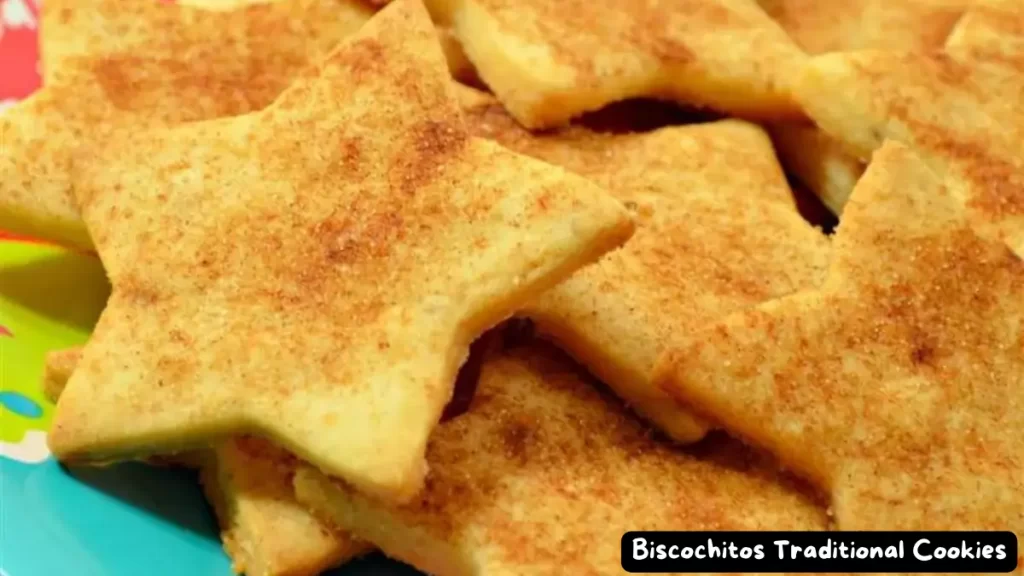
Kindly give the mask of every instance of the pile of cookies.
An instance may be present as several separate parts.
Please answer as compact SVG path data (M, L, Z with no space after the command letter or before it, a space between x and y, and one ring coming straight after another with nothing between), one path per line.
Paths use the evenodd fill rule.
M198 468L236 570L252 576L311 576L373 549L440 576L619 574L620 537L628 530L1009 530L1024 535L1024 117L1024 6L1015 0L588 0L391 0L278 0L256 3L46 0L41 25L45 88L0 116L0 226L97 252L113 285L109 303L85 348L51 353L44 385L57 404L49 448L67 465L91 465L131 459ZM803 216L789 181L805 186L840 219L831 237Z

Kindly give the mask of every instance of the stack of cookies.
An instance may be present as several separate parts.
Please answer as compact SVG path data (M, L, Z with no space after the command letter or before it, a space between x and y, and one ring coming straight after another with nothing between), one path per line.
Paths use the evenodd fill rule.
M181 1L46 0L41 18L45 88L0 115L0 226L97 253L113 286L109 302L85 348L51 352L43 387L57 405L48 445L58 460L76 466L131 460L197 468L236 570L252 576L312 576L373 549L437 576L620 574L620 537L628 530L1008 530L1024 535L1024 93L1024 6L1009 0L661 0L392 0ZM828 236L794 189L812 192L840 223Z

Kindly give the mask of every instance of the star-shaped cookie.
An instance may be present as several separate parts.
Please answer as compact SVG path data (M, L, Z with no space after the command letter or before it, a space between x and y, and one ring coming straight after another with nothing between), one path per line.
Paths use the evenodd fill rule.
M770 302L755 310L738 314L692 337L692 342L666 355L659 364L658 377L667 391L715 416L724 426L775 452L784 462L830 492L836 525L840 530L1012 530L1024 536L1024 388L1024 263L1000 242L979 236L971 227L951 188L906 146L890 141L878 151L846 208L834 242L834 264L823 288Z
M768 126L779 160L789 173L818 197L824 206L835 215L840 215L854 187L865 169L864 163L841 143L812 124L801 122L786 122Z
M579 0L554 2L550 0L446 0L432 3L432 8L442 21L449 21L480 76L517 120L532 130L566 124L570 119L616 101L642 96L661 97L745 117L760 118L802 117L802 113L789 96L790 84L806 59L787 34L751 0Z
M633 209L639 229L627 244L528 304L519 314L532 318L539 330L584 364L636 410L680 443L701 439L708 425L675 404L650 381L656 359L671 341L734 311L795 291L819 286L828 266L829 241L800 216L766 133L755 125L736 120L665 128L637 134L602 134L579 126L535 136L518 125L493 98L464 88L460 93L467 124L476 135L494 140L514 150L566 168L604 187Z
M82 57L98 61L107 56L130 54L155 59L177 60L180 66L192 67L194 76L222 74L229 62L233 62L234 70L253 78L289 75L324 56L344 37L364 23L373 12L361 0L277 0L261 2L239 2L227 9L208 9L206 0L171 3L159 1L123 2L119 0L51 0L42 4L40 37L44 84ZM286 80L278 80L278 92L288 84Z
M1002 62L1020 71L1024 71L1024 5L1015 0L977 0L959 21L946 42L946 49L963 57Z
M465 54L459 41L449 27L439 26L438 33L448 64L450 73L453 78L466 85L479 86L481 83L474 67Z
M941 46L962 15L977 0L848 0L841 2L823 2L819 0L757 0L758 4L785 29L800 47L811 54L865 49L902 50L927 50Z
M198 469L203 490L214 511L221 529L223 547L237 573L249 576L312 576L368 551L372 547L324 523L295 499L292 479L299 460L260 438L242 437L218 442L214 447L149 459L150 465L177 465ZM81 349L66 349L47 353L43 382L44 392L51 402L57 402L81 358Z
M822 129L846 144L862 158L866 158L888 138L909 144L937 172L947 178L953 194L967 206L969 218L980 231L1002 238L1019 254L1024 254L1024 110L1018 104L1024 96L1024 75L1012 67L940 52L924 53L865 51L823 55L812 59L798 83L797 94L808 113Z
M587 180L468 135L456 104L436 32L419 0L392 3L263 112L144 133L108 146L104 159L76 165L76 191L82 212L113 285L111 298L59 403L49 438L53 454L65 461L101 461L178 449L226 435L257 431L313 464L384 500L407 501L423 486L425 443L452 391L452 382L473 338L582 266L625 242L634 230L630 216L620 203Z
M762 7L787 30L797 43L810 54L868 49L910 51L933 51L942 47L950 31L972 0L852 0L837 2L823 2L816 0L758 0ZM840 142L810 124L802 122L788 122L775 125L770 128L781 161L788 171L818 196L834 214L840 214L864 168L864 162Z
M145 0L137 2L52 0L44 4L42 48L45 60L46 87L0 115L0 228L87 249L93 246L71 193L70 160L96 155L118 133L252 112L270 104L304 67L327 54L341 40L364 24L372 13L354 0L287 0L225 12L208 11Z
M372 546L356 539L321 520L296 500L293 487L294 472L299 463L294 456L260 438L241 437L218 443L214 448L199 452L199 473L204 492L214 509L220 525L222 542L236 572L248 576L314 576L372 550Z
M56 403L63 392L68 381L81 360L81 347L71 348L51 351L46 354L42 382L43 393L52 403Z
M437 427L427 455L433 469L424 494L405 506L387 505L361 495L311 469L300 469L295 478L297 497L336 524L376 544L384 553L428 573L448 576L585 574L598 575L620 574L620 540L625 531L636 530L824 530L828 522L823 509L775 471L772 462L720 437L690 454L652 436L617 399L601 391L559 352L537 344L501 353L485 362L470 411Z

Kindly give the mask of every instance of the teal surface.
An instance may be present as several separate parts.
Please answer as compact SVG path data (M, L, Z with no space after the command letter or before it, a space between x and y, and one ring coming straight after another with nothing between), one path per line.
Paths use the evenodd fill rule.
M0 456L0 545L0 571L7 576L67 575L82 576L144 575L149 576L225 576L231 574L230 563L221 551L216 524L199 488L194 473L175 469L158 469L139 464L126 464L104 468L83 468L67 472L51 458L40 464L28 465ZM419 572L376 555L328 572L325 576L413 576Z
M53 408L43 395L40 384L45 352L84 343L104 304L109 290L100 263L95 257L71 253L50 246L0 239L0 576L230 576L231 566L220 546L217 526L193 472L170 468L154 468L134 463L101 468L64 469L49 454L44 440ZM415 576L417 571L375 555L326 573L330 576Z
M103 576L118 574L221 576L231 573L230 564L220 550L216 526L207 509L195 479L183 471L151 469L137 463L102 469L84 469L67 474L53 459L31 466L0 457L1 492L4 530L2 568L7 576L52 575Z

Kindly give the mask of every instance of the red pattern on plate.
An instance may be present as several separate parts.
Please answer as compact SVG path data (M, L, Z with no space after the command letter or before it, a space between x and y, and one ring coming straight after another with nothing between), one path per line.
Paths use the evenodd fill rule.
M44 244L54 244L48 241L34 238L27 236L1 230L0 231L0 242L20 242Z
M28 96L40 86L38 36L39 15L38 0L0 0L0 72L0 102L12 103Z
M39 20L38 0L0 0L0 109L28 96L42 85L39 70L38 30ZM24 241L29 239L11 234L0 230L0 241L17 240Z

